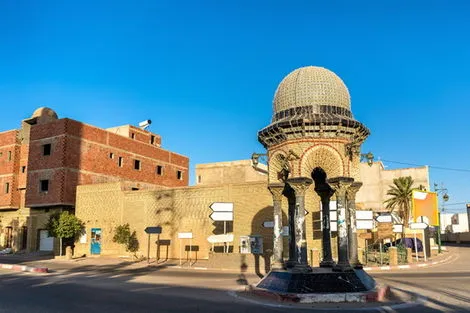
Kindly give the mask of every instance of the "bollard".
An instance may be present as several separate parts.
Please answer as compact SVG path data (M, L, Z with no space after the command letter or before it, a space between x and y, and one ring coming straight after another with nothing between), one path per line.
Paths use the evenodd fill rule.
M406 248L407 258L407 263L409 264L413 263L412 253L412 249L410 248Z
M65 257L67 260L71 260L73 256L72 252L72 248L71 246L67 246L65 252Z
M388 249L389 255L389 264L390 266L394 266L398 265L398 249L395 247L391 247Z

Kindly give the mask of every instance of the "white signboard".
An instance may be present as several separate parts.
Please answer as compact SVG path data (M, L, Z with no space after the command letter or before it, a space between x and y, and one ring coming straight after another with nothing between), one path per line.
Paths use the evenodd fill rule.
M376 218L377 222L382 223L392 223L392 216L389 214L385 215L380 215Z
M401 224L395 224L397 225L393 225L393 232L396 233L402 233L403 231L403 225Z
M363 211L360 210L356 211L356 219L359 220L372 220L373 218L373 211Z
M233 212L233 203L227 202L215 202L211 204L210 207L214 212Z
M374 224L373 220L356 220L356 228L359 230L367 230L372 229L374 228Z
M178 238L181 239L192 239L193 237L193 233L191 232L181 232L183 233L178 233Z
M274 226L274 221L266 221L262 223L263 227L268 228L273 228Z
M83 244L85 244L87 241L87 235L88 234L84 233L80 236L79 242Z
M233 221L233 212L222 212L216 211L211 214L210 217L213 221Z
M429 226L425 223L410 223L410 228L413 229L425 229Z

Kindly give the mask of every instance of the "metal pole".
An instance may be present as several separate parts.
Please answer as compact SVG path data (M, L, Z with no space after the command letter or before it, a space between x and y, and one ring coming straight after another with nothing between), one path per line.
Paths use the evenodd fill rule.
M160 255L160 234L158 234L157 237L157 255L156 253L157 262L159 261Z
M416 261L419 262L418 252L417 243L416 232L414 232L414 239L415 247Z
M438 248L438 253L442 253L441 242L441 228L440 213L438 210L438 225L437 229L438 233L437 232Z
M182 240L180 237L180 267L182 264Z
M423 248L424 258L425 262L427 262L426 244L425 233L423 228L422 232L422 236L423 240L422 239L423 244Z
M148 251L147 255L148 265L150 262L150 256L149 258L150 254L150 232L148 235Z
M191 262L192 246L192 238L190 239L189 254L189 267L191 267Z
M382 256L382 241L380 241L380 247L379 245L380 253L380 261L381 267L383 263Z

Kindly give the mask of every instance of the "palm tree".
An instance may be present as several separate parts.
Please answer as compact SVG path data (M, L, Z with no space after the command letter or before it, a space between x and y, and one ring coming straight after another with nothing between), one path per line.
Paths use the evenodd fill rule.
M413 186L414 182L411 176L404 177L400 177L393 180L393 185L389 186L390 189L387 191L387 195L392 196L384 202L389 210L390 208L391 212L396 211L401 218L402 218L404 223L404 227L408 227L408 224L410 216L410 209L411 203Z

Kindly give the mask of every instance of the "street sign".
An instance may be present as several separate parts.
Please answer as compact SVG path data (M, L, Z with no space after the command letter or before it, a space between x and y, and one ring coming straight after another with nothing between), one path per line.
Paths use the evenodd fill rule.
M273 228L274 226L274 221L266 221L262 223L263 227L268 228Z
M144 231L148 234L161 234L162 232L162 227L158 226L154 227L146 227Z
M380 215L376 217L377 222L382 223L392 223L392 218L391 214L382 214L384 215Z
M374 228L374 224L373 220L356 220L356 229L360 230L363 229L372 229Z
M397 224L393 225L393 232L396 233L402 233L403 231L403 225L401 224Z
M216 211L211 214L210 217L213 221L233 221L233 212L222 212Z
M356 213L356 219L359 220L372 220L373 218L373 211L357 210Z
M215 202L211 204L210 207L214 212L233 212L233 203L227 202Z
M181 232L183 233L178 233L178 238L181 239L192 239L193 237L193 233L191 232Z
M410 223L409 225L411 229L425 229L429 226L425 223Z
M360 238L365 239L372 239L372 233L360 233L359 236Z
M377 229L379 239L389 238L393 236L393 224L391 223L379 223Z

